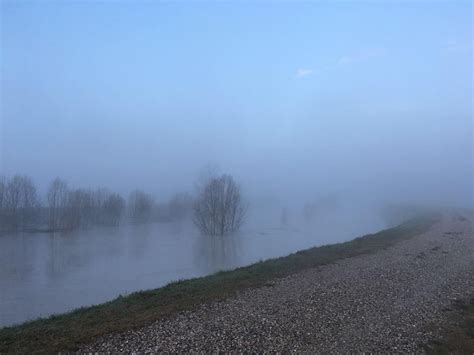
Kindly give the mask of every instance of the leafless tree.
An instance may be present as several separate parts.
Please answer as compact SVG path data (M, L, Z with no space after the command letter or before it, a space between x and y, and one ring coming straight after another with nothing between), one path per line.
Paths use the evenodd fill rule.
M108 225L108 219L105 212L105 204L111 195L111 193L108 189L104 188L100 188L94 191L90 191L91 196L90 207L90 213L91 223L95 225Z
M154 203L153 198L148 194L140 190L136 190L131 193L129 197L129 201L128 205L130 217L133 223L137 224L141 223L145 223L150 221L152 215L152 211Z
M52 228L68 229L87 228L96 225L118 225L120 221L125 205L123 198L119 195L115 194L104 188L101 188L94 191L86 189L76 189L70 190L65 182L57 177L51 184L47 195L49 215L48 225Z
M48 211L49 216L48 221L48 226L53 229L65 228L65 220L66 210L68 206L68 197L69 192L68 190L67 183L59 178L55 178L50 185L47 193Z
M95 224L96 206L95 207L93 192L85 189L77 189L69 192L65 220L65 226L67 229L84 228L88 228Z
M221 236L238 231L243 222L245 214L245 209L241 197L241 190L230 175L222 175L221 177L215 178L211 178L201 191L194 205L194 213L193 220L195 224L202 233L208 235Z
M113 193L107 197L103 204L103 216L104 216L103 220L105 225L115 226L120 224L125 206L125 201L118 193Z
M37 196L36 189L32 181L29 177L21 175L16 175L6 184L3 201L4 201L6 215L5 217L7 222L12 229L24 229L32 226L38 213L39 202Z

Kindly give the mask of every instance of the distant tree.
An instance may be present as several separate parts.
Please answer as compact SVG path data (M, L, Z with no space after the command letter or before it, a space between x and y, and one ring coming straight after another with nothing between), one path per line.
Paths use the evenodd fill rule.
M49 218L48 219L48 226L53 229L61 228L65 228L65 220L66 210L68 206L68 196L69 192L68 190L67 183L59 178L55 178L50 185L47 193L48 211Z
M65 229L87 228L93 226L95 223L95 218L97 210L94 200L93 192L85 189L77 189L69 191L65 219Z
M68 191L67 198L67 207L64 216L64 227L71 230L80 227L82 222L81 199L81 191L78 189Z
M101 188L94 191L87 189L68 189L67 184L58 178L51 183L47 193L49 216L48 225L52 228L58 228L65 229L88 228L97 225L118 225L121 219L125 205L123 198L119 195L111 192L105 188Z
M24 229L32 226L38 216L39 201L37 197L36 188L29 177L21 175L15 175L6 185L3 200L5 207L5 218L8 225L13 229Z
M100 188L94 191L91 191L91 214L92 224L97 225L109 225L108 217L105 210L105 204L108 199L111 195L111 192L106 188Z
M245 214L245 209L241 197L241 190L230 175L222 175L222 177L212 178L202 188L194 205L194 211L193 220L195 224L202 233L207 235L220 236L238 231L243 222Z
M103 208L104 222L105 225L115 226L119 225L122 218L123 212L125 208L125 201L118 193L113 193L107 197L103 204Z
M131 193L129 197L129 201L128 205L130 217L132 222L136 224L149 222L151 218L154 202L152 197L148 194L140 190L136 190Z

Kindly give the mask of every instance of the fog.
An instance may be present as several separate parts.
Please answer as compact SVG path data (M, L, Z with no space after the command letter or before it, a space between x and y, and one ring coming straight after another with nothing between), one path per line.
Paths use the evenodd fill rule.
M51 309L41 306L16 318L11 315L6 324L91 303L98 303L133 290L156 287L177 278L190 277L282 255L307 247L346 240L393 225L386 217L384 208L389 205L453 207L473 208L472 6L470 2L440 2L336 3L253 3L81 2L1 2L1 56L0 175L10 178L17 174L29 176L35 184L41 205L47 206L47 190L55 177L63 179L70 187L92 189L106 187L126 198L137 188L152 195L156 203L167 203L177 192L197 196L197 183L205 174L230 174L240 187L246 212L239 243L243 243L235 262L196 267L196 249L214 250L197 241L201 237L188 218L179 233L184 243L166 250L167 242L141 241L159 255L165 250L187 261L171 267L171 274L146 283L145 269L161 268L155 263L134 267L129 280L116 280L109 293L101 293ZM11 268L18 270L18 261L31 258L23 253L35 235L22 236L21 243L10 233L2 241L0 284L20 290L9 294L12 299L25 290L45 296L61 289L42 284L43 291L38 291L38 282L56 280L52 277L32 276L34 283L22 283L21 270L13 282ZM93 240L87 250L77 247L78 261L100 249L102 235L117 234L117 253L110 265L127 267L136 261L124 261L135 243L131 229L144 227L128 225L103 232L101 228L74 231L66 243ZM61 237L45 233L37 235L39 265L31 266L39 275L57 268L42 265L56 259L45 246ZM63 285L88 279L97 265L95 260L84 263L84 279L59 271ZM169 224L153 221L151 234L170 236ZM309 203L321 206L314 219L304 221L304 209ZM270 233L274 227L282 228L268 245L251 237ZM273 244L280 245L272 252L265 252ZM73 253L68 245L59 250Z
M45 4L2 2L2 171L8 175L19 173L30 175L43 189L57 175L74 184L88 187L105 186L126 193L139 186L165 199L177 190L190 190L202 166L214 163L243 183L248 198L270 196L283 199L350 190L407 200L466 205L472 204L472 23L468 4L351 4L343 5L315 4L103 4ZM391 11L392 15L381 28L381 16Z
M259 218L250 218L239 233L219 238L200 235L190 223L156 223L76 230L69 233L51 233L7 234L0 237L0 302L0 327L67 311L82 306L101 303L138 290L155 288L177 280L205 275L284 255L318 245L346 241L358 236L377 231L390 225L385 218L366 206L341 205L325 211L318 219L306 222L295 213L288 212L288 220L284 224L280 219L280 210L267 208L259 211L251 210L253 216Z

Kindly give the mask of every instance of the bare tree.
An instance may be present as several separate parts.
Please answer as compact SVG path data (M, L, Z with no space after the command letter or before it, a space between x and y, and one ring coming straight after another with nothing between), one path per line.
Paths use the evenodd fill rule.
M194 223L203 234L221 236L238 231L242 224L245 214L245 209L242 202L241 195L241 190L230 175L222 175L221 177L215 178L211 178L201 191L194 205Z
M28 176L16 175L6 184L4 195L4 200L6 215L6 221L12 229L24 229L32 226L37 216L38 212L39 202L37 196L36 189L32 181Z
M104 188L100 188L92 192L91 193L91 214L90 218L92 218L91 223L95 225L108 225L107 217L105 211L105 204L108 199L111 195L111 193L108 189Z
M129 212L132 222L136 224L149 222L151 218L154 202L152 197L148 194L140 190L136 190L131 193L129 197L129 202L128 206L129 208Z
M63 221L64 225L64 228L71 230L80 227L82 222L81 219L81 190L69 190L67 196L67 206L65 212Z
M93 192L89 190L81 189L69 191L65 219L65 228L70 229L91 227L95 223L96 207L94 200Z
M94 191L86 189L78 189L70 190L65 182L57 178L50 185L47 196L48 203L49 217L48 223L51 228L71 229L91 227L95 225L118 225L120 221L126 204L120 195L112 193L105 188L101 188Z
M106 225L115 226L119 225L122 218L123 212L125 208L125 201L119 194L113 193L107 197L103 204L103 208L104 224Z
M67 183L59 178L55 178L50 185L47 193L48 211L49 212L48 225L51 229L65 228L65 219L66 211L68 204L68 190Z

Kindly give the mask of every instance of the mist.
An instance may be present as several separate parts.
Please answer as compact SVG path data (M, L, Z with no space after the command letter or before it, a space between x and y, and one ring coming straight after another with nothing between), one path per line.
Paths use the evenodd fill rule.
M155 207L149 226L125 223L74 230L63 240L57 230L19 237L10 231L3 239L0 284L13 290L4 298L12 309L2 309L5 325L108 300L121 294L159 286L180 278L199 276L287 254L317 245L341 242L394 225L397 216L387 211L390 206L473 208L472 10L470 3L413 3L289 3L41 2L1 1L1 57L0 176L10 179L17 175L29 176L36 189L39 206L48 207L48 190L57 176L72 189L106 189L118 194L128 203L134 190L146 191ZM171 220L167 207L177 193L197 199L199 182L207 174L231 176L239 187L246 214L240 232L223 242L201 235L192 222L191 211L181 221ZM88 279L98 294L73 299L58 306L39 302L23 314L19 292L46 300L65 286L83 285ZM128 269L101 290L101 278L119 268ZM167 262L153 261L153 254L165 258ZM15 279L13 269L23 276ZM100 259L109 254L110 262Z
M249 199L270 196L284 200L331 192L348 191L412 202L472 206L472 32L469 13L460 5L436 4L423 11L424 29L418 27L419 18L412 13L422 4L350 5L338 10L345 33L338 30L339 24L324 20L339 7L322 4L237 5L227 4L43 4L3 2L2 7L2 94L1 168L4 175L27 174L45 191L52 178L60 176L72 184L88 187L107 186L124 194L141 187L166 200L176 191L191 191L201 168L212 163L241 182ZM379 16L394 11L381 29ZM448 11L452 17L438 18L441 11Z

